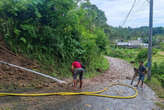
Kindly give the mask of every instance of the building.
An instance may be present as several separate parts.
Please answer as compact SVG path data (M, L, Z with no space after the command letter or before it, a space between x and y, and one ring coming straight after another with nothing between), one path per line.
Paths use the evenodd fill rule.
M148 48L148 43L143 43L141 39L137 39L139 40L130 40L127 42L116 42L116 46L126 48Z

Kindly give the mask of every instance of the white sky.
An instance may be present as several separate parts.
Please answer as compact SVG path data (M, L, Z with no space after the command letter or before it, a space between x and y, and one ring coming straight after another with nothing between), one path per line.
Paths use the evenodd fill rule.
M124 20L132 5L134 0L90 0L92 4L98 5L97 6L98 8L104 11L106 16L108 20L107 22L109 25L116 26L122 26ZM126 23L123 27L127 27L128 26L133 27L148 26L149 24L149 3L145 0L137 0L136 4L128 19ZM154 23L154 27L161 26L163 26L164 28L164 0L154 0Z

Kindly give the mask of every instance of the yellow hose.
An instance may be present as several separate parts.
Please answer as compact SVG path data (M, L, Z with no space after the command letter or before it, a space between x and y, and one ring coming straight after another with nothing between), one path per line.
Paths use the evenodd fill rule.
M69 95L82 95L95 96L104 97L111 98L124 99L128 99L135 98L138 94L138 93L137 89L131 86L124 84L113 84L107 88L104 88L103 90L92 92L77 92L79 93L73 92L63 92L49 93L45 93L31 94L17 93L0 93L0 96L44 96L59 95L64 95L62 96ZM125 86L131 88L135 91L135 94L131 96L116 96L104 95L98 94L103 92L107 90L109 90L107 89L113 86L117 86L115 85Z

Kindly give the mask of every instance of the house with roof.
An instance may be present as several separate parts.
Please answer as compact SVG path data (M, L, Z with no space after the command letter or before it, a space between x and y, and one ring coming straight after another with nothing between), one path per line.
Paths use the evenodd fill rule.
M130 40L126 42L116 42L116 46L118 47L127 48L148 48L148 43L143 43L141 39L137 39L139 40Z

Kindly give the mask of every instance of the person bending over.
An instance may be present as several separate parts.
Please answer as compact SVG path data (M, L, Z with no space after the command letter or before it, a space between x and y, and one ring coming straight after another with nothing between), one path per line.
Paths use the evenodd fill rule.
M76 88L77 84L77 76L79 76L80 84L80 88L82 88L83 83L82 79L83 81L83 77L84 69L82 67L81 63L77 61L75 61L72 63L72 67L73 79L74 88Z

